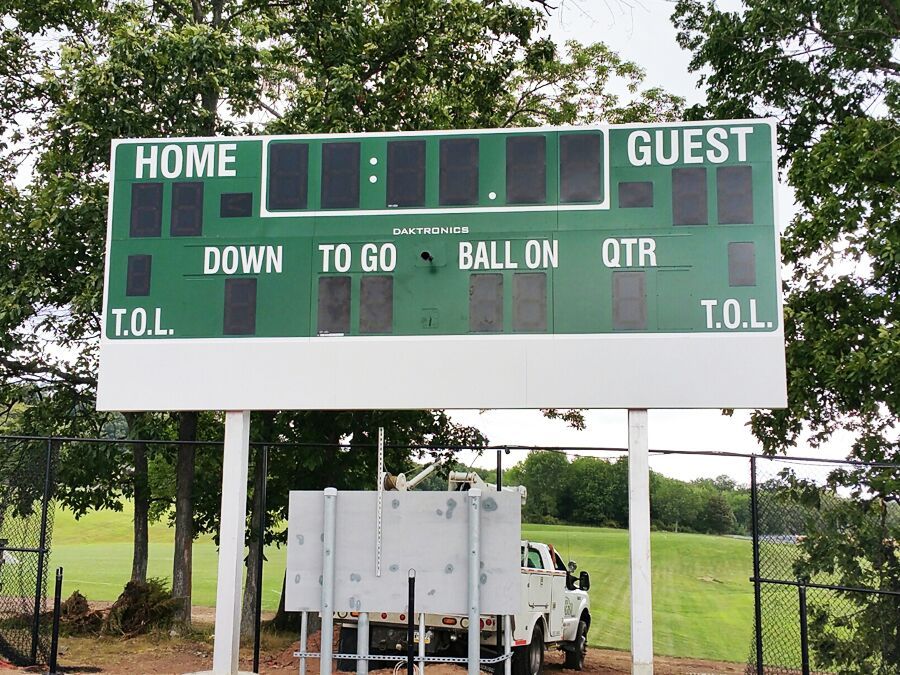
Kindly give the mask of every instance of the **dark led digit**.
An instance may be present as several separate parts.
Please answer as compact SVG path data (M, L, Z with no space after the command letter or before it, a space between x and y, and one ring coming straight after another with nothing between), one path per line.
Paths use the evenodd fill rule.
M601 175L600 171L601 157L600 134L563 134L559 136L560 150L560 201L564 203L581 202L599 202L601 198Z
M248 217L252 216L253 193L222 193L220 200L220 217L225 218L244 217Z
M203 182L178 182L173 184L172 189L171 222L171 236L198 236L202 234L203 209Z
M360 283L360 299L359 332L363 334L392 333L393 323L393 276L363 276Z
M756 286L755 244L751 242L729 242L728 247L729 286Z
M547 330L547 278L545 272L514 274L513 305L513 330L524 332L539 332Z
M672 172L672 191L673 225L703 225L708 224L706 172L706 168L674 168Z
M268 146L269 159L268 172L268 208L272 210L298 210L307 208L308 182L308 145L304 143L273 143Z
M225 296L223 333L227 335L251 335L255 333L257 283L256 278L231 278L225 280Z
M653 206L653 183L650 181L640 181L638 182L619 182L618 187L618 200L620 208L641 208Z
M350 276L319 276L318 295L317 330L319 335L330 334L347 334L350 330L350 315L351 281Z
M470 278L469 295L469 328L471 332L501 332L503 328L503 276L499 274L471 274Z
M392 141L387 143L387 196L386 203L388 207L400 207L423 206L425 202L425 163L426 151L424 139L411 141Z
M126 296L146 296L150 294L151 272L152 256L148 255L128 255L127 270Z
M514 136L506 139L506 202L516 204L538 204L546 202L546 140L544 136Z
M352 141L343 143L323 143L322 148L322 170L321 203L322 208L355 208L359 206L360 144Z
M455 138L440 140L440 159L439 204L444 205L463 205L474 204L478 203L479 155L479 142L477 138Z
M753 202L752 169L749 165L735 166L718 167L716 173L717 189L718 223L723 224L753 224Z
M162 207L162 183L133 183L131 192L130 237L161 237Z
M645 273L641 271L637 272L613 272L613 328L621 330L638 330L646 328L646 319L647 315L646 306Z

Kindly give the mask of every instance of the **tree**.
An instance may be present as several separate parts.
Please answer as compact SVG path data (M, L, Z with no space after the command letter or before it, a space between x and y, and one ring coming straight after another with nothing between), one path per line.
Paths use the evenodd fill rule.
M0 217L0 250L8 262L0 271L0 399L16 403L24 390L30 392L27 426L39 432L110 434L128 429L120 417L93 412L102 287L109 146L113 138L220 135L250 132L326 132L571 123L601 119L613 122L674 118L681 101L658 89L640 90L642 70L599 45L569 44L564 54L537 34L545 22L541 9L520 3L422 0L313 0L300 4L222 0L96 3L85 0L53 4L0 0L3 39L0 43ZM169 493L169 480L158 480L151 513L161 513L169 499L174 501L178 543L172 592L187 599L190 594L190 543L199 532L217 530L218 487L210 484L217 458L194 444L205 417L186 411L167 421L170 436L186 441L177 450L147 458L151 484L164 468L177 476ZM105 478L132 477L142 486L143 458L138 456L66 455L67 471L81 478L67 494L87 507L115 508L131 495L124 483L109 485ZM336 440L357 430L352 414L290 415L272 438L290 437L298 425L312 425L309 438ZM316 483L335 481L338 470L359 477L368 464L330 449L311 477ZM419 412L414 426L451 432L442 413ZM609 93L612 80L620 80L630 96L623 99ZM104 480L92 486L87 478L101 474Z
M858 459L900 459L896 430L900 405L896 384L900 379L897 345L900 340L900 227L898 189L900 182L900 124L900 62L896 57L900 36L900 10L893 0L858 3L850 0L745 0L743 10L729 13L699 0L679 0L673 17L681 45L693 52L691 67L706 86L707 104L686 111L693 117L737 117L774 115L779 121L780 163L795 194L799 211L784 232L782 250L788 273L785 283L785 325L789 407L785 410L755 412L751 418L753 431L769 452L793 446L806 427L814 445L826 441L837 428L852 429L858 437L852 451Z
M778 501L787 505L802 519L796 532L803 532L793 564L793 572L797 579L859 589L877 589L900 592L900 503L879 498L863 498L858 494L847 497L842 488L846 480L842 469L833 473L823 485L798 477L790 470L783 471L773 487ZM837 672L894 673L900 665L900 600L897 596L861 593L857 591L840 591L824 597L812 595L809 602L809 629L816 665ZM874 469L880 476L869 476L874 482L886 478L890 480L890 468Z
M700 518L704 530L713 534L725 534L733 531L736 523L734 514L728 502L721 493L715 492L710 494L707 499Z
M568 483L569 461L563 453L534 451L529 453L522 463L518 481L527 488L527 499L523 509L523 519L529 522L551 522L560 518L560 502Z

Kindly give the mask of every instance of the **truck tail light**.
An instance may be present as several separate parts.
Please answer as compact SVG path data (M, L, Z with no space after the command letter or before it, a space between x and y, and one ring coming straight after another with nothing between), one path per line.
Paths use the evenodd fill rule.
M442 622L444 625L453 626L457 624L457 619L453 617L442 617Z
M387 619L388 616L387 613L383 613L385 612L381 613L381 619Z
M350 615L352 617L357 617L359 616L359 612L351 612Z

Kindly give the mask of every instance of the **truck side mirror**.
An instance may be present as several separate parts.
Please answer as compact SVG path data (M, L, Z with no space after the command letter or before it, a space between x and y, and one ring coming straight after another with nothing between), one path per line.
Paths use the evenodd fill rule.
M568 563L567 568L569 572L569 573L574 574L575 571L577 567L577 565L575 561L570 560Z
M588 571L581 571L579 578L579 589L584 591L588 591L590 587L590 577Z

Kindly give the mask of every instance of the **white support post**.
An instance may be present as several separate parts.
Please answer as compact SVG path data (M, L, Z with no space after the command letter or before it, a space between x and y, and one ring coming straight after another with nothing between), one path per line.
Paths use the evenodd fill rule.
M367 657L369 654L369 614L366 612L360 612L358 617L357 630L357 655L360 657ZM356 675L367 675L369 671L369 663L367 658L357 658Z
M332 487L324 489L323 575L321 615L320 675L331 675L332 671L333 637L334 625L334 588L337 490Z
M631 578L631 625L632 675L653 675L653 641L652 618L650 529L648 425L648 413L646 409L629 409L628 414L629 429L628 438L629 460L629 530Z
M228 411L225 417L225 429L223 459L221 509L219 542L217 591L213 664L213 675L235 675L238 671L238 666L242 589L243 558L245 537L247 482L248 474L250 411Z
M481 490L477 488L468 490L468 538L469 542L468 595L468 628L467 639L468 675L479 675L480 669L480 522L480 506Z
M418 649L419 663L419 675L425 675L425 635L426 631L425 616L425 612L419 612L419 625L418 629L419 641Z
M301 629L299 650L306 653L308 641L308 612L304 611L301 614ZM305 656L300 656L299 675L306 675L307 669L307 660Z
M512 621L512 617L506 614L503 618L504 649L504 653L507 657L504 663L504 675L511 675L512 669L512 657L511 653L512 637L511 625Z

